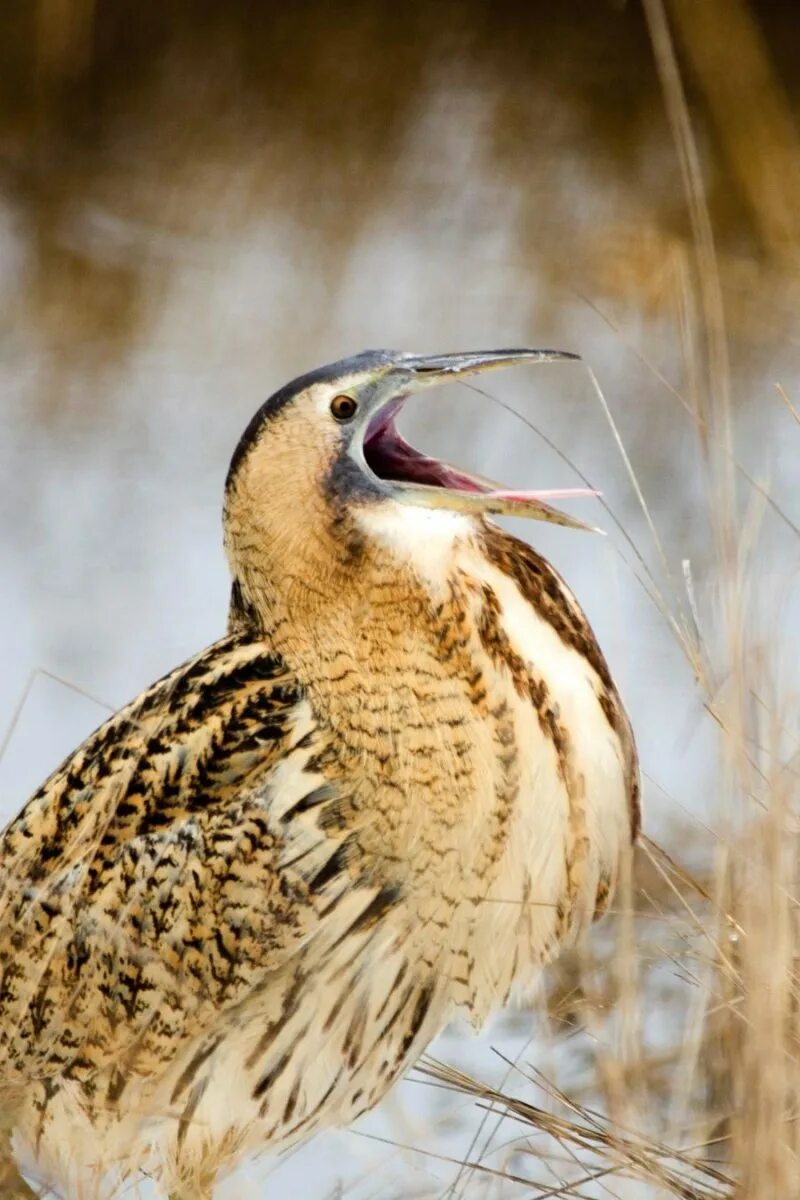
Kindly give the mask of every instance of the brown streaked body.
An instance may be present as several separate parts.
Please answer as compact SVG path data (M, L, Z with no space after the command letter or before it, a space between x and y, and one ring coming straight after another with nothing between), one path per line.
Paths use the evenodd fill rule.
M462 1011L477 1025L579 934L605 904L638 822L638 779L632 733L602 654L579 606L561 579L533 549L492 525L489 513L512 513L576 525L535 493L514 493L419 454L404 442L393 423L403 398L424 386L492 367L558 357L547 352L498 351L428 358L373 351L311 373L280 391L255 416L233 456L225 495L225 541L233 578L228 634L114 715L57 770L4 832L0 897L0 1097L21 1159L68 1195L103 1195L146 1172L173 1197L210 1196L215 1178L248 1154L288 1146L326 1126L346 1123L378 1101L452 1015Z

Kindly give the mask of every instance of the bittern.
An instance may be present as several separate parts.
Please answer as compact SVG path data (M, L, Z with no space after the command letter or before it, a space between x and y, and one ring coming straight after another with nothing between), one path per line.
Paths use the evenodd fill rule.
M638 821L638 775L631 727L590 625L565 582L535 550L500 529L487 514L505 514L575 525L540 492L513 492L418 452L397 432L396 417L409 394L488 369L570 356L531 349L425 357L382 351L364 353L312 372L280 389L255 414L233 454L225 488L224 532L233 585L227 634L153 685L92 734L47 781L4 832L2 843L0 1102L18 1154L63 1194L84 1196L142 1172L174 1197L210 1196L217 1176L257 1150L285 1148L324 1127L348 1123L376 1103L455 1013L479 1024L603 911Z

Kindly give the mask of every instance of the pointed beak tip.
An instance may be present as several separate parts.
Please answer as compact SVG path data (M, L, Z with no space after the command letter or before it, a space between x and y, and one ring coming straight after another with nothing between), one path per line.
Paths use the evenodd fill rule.
M545 349L531 349L518 352L522 355L529 356L536 361L581 361L581 356L578 352L547 348Z

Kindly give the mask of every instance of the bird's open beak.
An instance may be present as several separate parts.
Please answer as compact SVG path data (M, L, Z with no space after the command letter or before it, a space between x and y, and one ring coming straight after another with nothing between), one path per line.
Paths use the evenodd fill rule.
M587 489L523 491L509 490L487 478L469 473L423 454L408 444L396 428L395 420L408 394L497 368L536 363L577 360L579 356L565 352L549 350L511 349L430 356L400 355L386 374L379 405L366 426L362 449L365 463L375 476L394 485L397 500L421 506L477 514L483 513L533 518L588 531L593 528L550 506L548 500L598 495ZM387 395L386 383L392 388Z

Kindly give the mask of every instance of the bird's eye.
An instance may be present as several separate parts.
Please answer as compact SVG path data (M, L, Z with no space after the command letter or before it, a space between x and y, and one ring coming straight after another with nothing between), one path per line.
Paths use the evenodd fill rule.
M334 397L330 405L330 410L332 414L337 421L343 422L351 420L355 415L358 408L358 403L352 396L345 394L341 394Z

